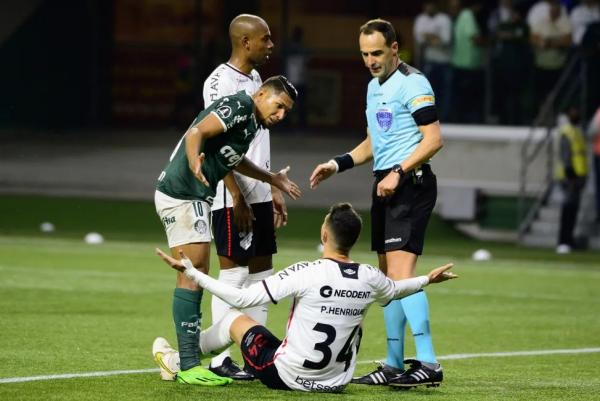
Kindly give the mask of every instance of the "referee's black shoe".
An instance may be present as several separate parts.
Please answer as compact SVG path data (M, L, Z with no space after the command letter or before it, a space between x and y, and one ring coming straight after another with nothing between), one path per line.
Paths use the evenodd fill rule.
M410 368L398 377L390 380L389 385L391 386L408 389L409 388L421 386L432 387L438 387L443 380L443 371L441 365L436 363L435 364L427 363L427 366L423 363L417 360L412 359L408 359L403 362L410 364Z
M234 380L254 380L255 376L250 373L245 371L238 366L230 357L226 357L221 365L215 367L209 366L209 370L214 373L222 377L226 377L230 378Z
M350 382L354 384L373 385L387 385L390 381L390 380L399 378L405 371L402 369L393 367L381 362L379 367L374 371L363 376L354 378Z

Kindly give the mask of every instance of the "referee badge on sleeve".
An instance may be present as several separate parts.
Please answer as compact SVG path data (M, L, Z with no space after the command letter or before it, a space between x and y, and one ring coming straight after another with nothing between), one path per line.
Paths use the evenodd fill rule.
M387 108L377 109L376 115L377 121L380 128L384 131L388 131L390 128L392 124L393 116L392 110Z

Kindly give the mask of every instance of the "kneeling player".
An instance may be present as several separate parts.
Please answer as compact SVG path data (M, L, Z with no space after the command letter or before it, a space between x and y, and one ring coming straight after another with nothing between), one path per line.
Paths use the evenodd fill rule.
M414 293L430 283L436 283L458 277L448 271L453 265L448 264L433 270L428 275L397 281L390 280L378 269L366 264L354 263L348 255L359 235L362 224L360 217L348 203L334 205L326 216L321 229L321 240L324 246L323 257L313 262L299 262L247 288L239 289L224 284L195 269L190 260L183 255L180 261L157 250L160 257L167 263L203 288L237 308L244 308L271 302L275 304L285 297L293 297L294 301L287 326L287 334L282 342L264 327L234 308L200 335L200 353L208 354L235 342L239 345L249 370L269 388L308 391L341 392L352 379L362 332L361 325L369 306L375 302L384 305L391 301ZM170 354L160 359L171 365L160 367L176 373L178 356L163 338L155 340L155 353Z

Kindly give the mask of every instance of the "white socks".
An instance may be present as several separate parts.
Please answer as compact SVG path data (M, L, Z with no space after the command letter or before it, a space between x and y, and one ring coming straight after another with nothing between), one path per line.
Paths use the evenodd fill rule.
M268 312L268 304L266 304L244 309L243 312L261 325L266 325L267 318ZM272 268L265 271L260 272L251 274L248 274L247 278L243 286L245 288L250 286L256 283L260 282L273 274L274 270Z
M200 333L200 350L201 356L205 356L209 354L219 352L223 349L229 347L232 343L230 335L230 328L234 320L243 315L243 313L236 309L229 309L219 321ZM221 352L220 356L225 352Z
M234 268L220 270L218 280L231 286L237 288L242 288L243 284L247 281L248 273L248 267L236 267ZM215 323L221 321L232 308L229 304L226 303L216 296L212 295L211 310L213 326L207 330L207 331L214 327ZM225 358L230 357L230 351L227 349L221 353L213 357L210 363L210 366L215 367L222 365ZM200 337L201 348L205 340L211 340L205 337L211 337L212 333L207 336L203 332ZM229 326L227 326L227 337L228 333ZM222 347L209 349L214 350Z

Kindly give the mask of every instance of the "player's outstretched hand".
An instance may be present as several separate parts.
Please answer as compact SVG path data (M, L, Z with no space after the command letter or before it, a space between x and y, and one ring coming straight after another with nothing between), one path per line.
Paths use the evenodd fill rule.
M187 257L181 250L179 252L181 260L178 260L169 255L165 254L161 249L157 248L155 250L157 255L168 265L172 268L180 272L184 272L186 268L186 265L191 265L191 261Z
M310 188L315 189L321 182L335 174L337 172L337 168L333 161L330 160L326 163L319 164L314 170L309 179L310 183Z
M448 263L429 272L427 276L428 276L430 284L435 283L440 283L452 279L458 278L458 275L448 271L450 269L453 267L453 263Z
M293 199L297 199L301 196L301 192L297 184L296 184L290 180L287 175L290 169L290 165L286 167L273 176L272 185L276 187L285 193Z
M192 171L195 177L206 186L210 186L210 184L202 173L202 165L205 159L205 154L201 153L197 158L191 161L190 162L190 168Z

